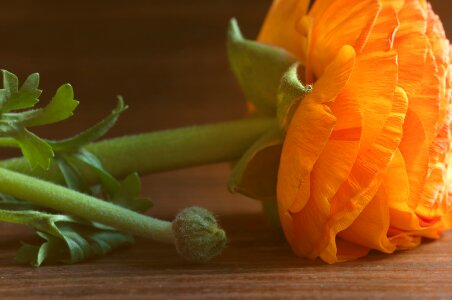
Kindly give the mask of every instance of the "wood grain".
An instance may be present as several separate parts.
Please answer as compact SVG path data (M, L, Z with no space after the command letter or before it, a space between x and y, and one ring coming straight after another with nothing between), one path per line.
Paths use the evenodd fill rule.
M240 196L228 195L223 183L228 173L228 165L222 164L154 175L146 178L146 191L155 197L156 208L151 210L153 215L170 216L176 210L189 204L204 205L216 212L228 233L230 241L225 253L210 263L202 265L189 264L181 260L172 247L141 239L133 246L116 251L107 257L72 266L45 266L38 269L17 265L13 260L14 253L20 244L20 240L32 240L28 231L9 225L1 225L0 246L0 299L59 299L66 298L99 299L207 299L215 298L230 299L242 298L255 299L450 299L452 292L452 232L447 232L441 240L427 243L416 249L389 255L374 253L365 258L352 262L330 265L317 261L311 261L294 256L284 240L267 222L259 212L259 207L255 201Z
M171 0L134 1L102 0L96 1L24 0L10 1L0 0L2 15L0 19L0 67L11 70L22 77L37 70L41 73L44 99L49 99L57 86L65 82L71 82L81 103L75 117L62 126L43 128L38 132L44 136L59 138L75 133L100 119L112 109L117 94L122 94L130 106L110 135L115 135L239 118L244 114L243 97L227 64L224 40L227 21L236 16L246 36L255 37L271 0ZM186 206L201 205L215 212L220 218L230 237L229 246L223 255L211 263L203 265L192 265L181 261L171 247L140 239L134 246L119 250L107 257L72 266L47 266L37 269L15 264L13 257L22 240L33 241L32 233L22 227L0 224L0 299L177 299L223 298L278 299L367 299L374 298L397 299L452 299L452 232L447 232L441 240L424 244L417 249L392 255L373 253L364 259L332 266L295 257L285 242L261 216L259 203L244 197L229 194L224 186L230 169L227 163L153 175L143 179L144 194L153 197L155 206L150 213L167 219ZM452 14L451 1L437 0L432 2L442 16L450 37ZM0 158L15 153L0 149Z

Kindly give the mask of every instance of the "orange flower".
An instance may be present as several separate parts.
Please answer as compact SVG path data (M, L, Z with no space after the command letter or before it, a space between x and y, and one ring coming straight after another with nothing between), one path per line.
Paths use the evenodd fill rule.
M371 248L387 253L417 247L423 238L439 238L440 232L452 226L452 200L449 194L449 181L452 177L452 171L449 167L451 135L451 108L452 72L450 46L440 21L426 1L416 0L317 0L308 13L308 0L275 0L259 36L260 41L282 47L296 55L306 68L306 81L313 84L313 92L302 100L293 117L284 142L279 169L277 194L279 215L287 238L297 255L313 258L319 257L329 263L357 258L366 255Z

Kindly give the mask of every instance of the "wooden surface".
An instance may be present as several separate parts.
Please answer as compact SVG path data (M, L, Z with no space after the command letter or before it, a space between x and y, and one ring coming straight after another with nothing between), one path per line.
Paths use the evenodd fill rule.
M227 65L224 38L227 22L233 16L237 17L246 36L254 38L271 0L183 0L121 1L117 0L79 1L44 0L40 1L0 1L2 16L0 20L0 57L1 67L23 76L37 71L41 73L45 99L49 99L59 84L71 82L81 103L74 118L61 126L40 129L39 133L49 137L63 137L85 128L109 112L117 94L122 94L130 106L110 135L114 135L239 118L244 114L243 98ZM119 250L107 257L73 266L47 266L37 269L16 264L12 258L21 241L33 239L31 232L17 226L0 225L0 299L60 299L64 298L97 299L132 299L217 298L304 298L368 298L413 299L452 298L452 232L447 232L442 240L424 244L418 249L389 256L375 253L361 260L331 266L294 257L286 244L263 219L257 202L240 196L227 194L225 186L229 170L227 163L153 175L143 179L144 194L153 197L155 205L150 214L168 218L184 207L195 204L207 207L218 215L229 235L230 243L224 254L208 265L192 265L182 262L171 247L140 239L134 246ZM450 28L452 1L436 0L435 4ZM0 148L0 157L15 154Z
M232 196L227 193L223 183L228 173L228 165L217 165L151 176L146 179L147 192L157 197L156 210L153 214L163 215L180 206L190 198L191 202L204 205L220 213L220 220L228 232L230 241L225 253L206 265L194 265L182 261L172 247L141 239L133 246L119 250L107 257L73 266L47 266L37 269L16 265L12 259L21 239L30 239L27 232L4 227L0 240L0 299L61 299L65 298L90 299L206 299L214 298L279 299L317 299L321 298L352 299L382 298L389 299L450 299L452 295L452 232L448 232L442 240L424 244L415 250L389 255L374 253L365 258L351 262L333 265L327 265L319 261L315 262L295 257L280 235L274 231L258 212L258 207L254 201L238 196Z

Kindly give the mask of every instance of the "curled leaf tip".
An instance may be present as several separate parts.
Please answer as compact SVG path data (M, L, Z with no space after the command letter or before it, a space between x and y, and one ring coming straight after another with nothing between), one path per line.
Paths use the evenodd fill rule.
M243 36L239 27L238 22L236 18L231 18L229 22L228 33L228 38L232 40L242 40L243 38Z
M206 262L218 255L222 252L226 245L227 239L225 231L219 227L219 225L212 213L205 209L198 207L191 207L181 211L176 217L172 224L173 233L174 233L176 249L182 257L189 261L196 262Z
M303 84L298 75L299 64L296 63L290 66L283 76L279 87L277 97L278 101L277 112L277 117L280 128L287 130L289 124L298 105L303 98L307 95L312 92L312 86Z

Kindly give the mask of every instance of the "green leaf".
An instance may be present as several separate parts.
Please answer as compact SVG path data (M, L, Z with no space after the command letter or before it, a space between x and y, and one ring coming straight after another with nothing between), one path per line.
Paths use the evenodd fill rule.
M133 237L129 235L117 231L109 227L93 222L86 221L63 215L58 215L35 211L20 211L0 210L0 221L8 222L27 225L36 230L39 236L43 238L44 242L40 245L23 245L16 255L16 259L20 262L25 263L29 263L35 266L39 266L43 263L60 263L73 264L91 258L104 255L116 248L120 246L133 243Z
M295 56L283 49L254 41L247 40L243 38L236 20L231 19L227 36L227 46L229 61L232 69L239 82L247 100L252 102L260 113L266 115L274 116L276 112L277 100L277 93L281 78L285 72L296 60Z
M103 188L107 195L107 200L113 203L129 209L141 212L145 211L151 207L152 203L148 198L140 196L141 186L140 176L136 173L133 173L128 176L121 182L117 180L109 173L104 169L100 161L91 153L85 150L83 150L73 155L68 159L76 159L92 168L93 170L97 172L101 180Z
M120 185L118 181L109 173L104 169L101 163L98 158L91 153L85 150L81 150L76 153L66 156L66 158L69 162L73 162L76 160L85 164L94 170L99 176L104 190L108 194L106 195L110 197L118 190ZM71 163L75 167L75 163Z
M22 126L20 119L20 114L8 113L4 113L0 122L0 136L6 136L3 140L8 145L18 145L20 148L23 154L29 163L31 168L34 169L37 165L44 169L48 169L50 165L51 160L54 155L52 148L47 141L39 137Z
M101 183L103 193L106 198L105 200L129 209L141 212L145 211L151 207L152 203L148 198L140 196L141 186L140 178L137 173L133 173L128 176L121 182L116 179L107 171L103 167L99 159L91 153L83 149L75 153L65 154L57 154L55 160L59 168L65 179L66 185L71 188L90 195L90 190L88 186L81 176L77 169L81 163L93 169L99 176Z
M299 66L297 63L291 66L284 75L281 81L278 91L278 96L277 117L280 128L286 131L289 125L294 113L300 102L304 97L312 91L312 85L303 85L299 79L297 70Z
M3 87L5 88L0 90L0 110L1 112L6 111L5 106L9 100L9 99L13 93L14 94L18 92L18 80L17 76L11 73L6 70L2 70L3 78Z
M3 85L5 90L8 91L9 95L11 95L18 92L19 85L19 81L17 76L14 74L6 70L2 70L3 78Z
M55 123L66 119L72 116L75 109L78 106L79 102L74 99L74 94L72 86L69 84L65 84L59 87L51 101L45 108L36 110L32 112L32 115L28 117L26 121L24 122L24 126L28 127L37 126Z
M110 115L94 126L83 132L73 137L66 139L58 141L49 141L49 142L53 149L57 152L64 152L75 151L89 143L90 143L98 139L108 132L108 131L116 122L120 114L127 109L122 98L119 97L117 105Z
M152 206L152 202L148 198L144 197L140 197L141 187L141 181L138 173L133 173L128 176L121 182L119 187L113 195L111 201L116 204L136 211L143 212L147 210Z
M28 77L23 84L19 90L19 82L17 76L5 70L2 70L3 76L3 83L4 89L0 91L0 111L4 112L6 111L29 108L34 106L39 100L39 96L41 95L42 91L38 89L39 83L39 74L35 73L28 76Z
M88 186L79 173L67 160L65 156L57 155L54 160L63 177L67 187L74 190L84 193L89 193L89 188Z
M0 194L0 209L15 210L30 210L37 209L37 206L29 202L25 201L18 200L15 198L5 194L1 193Z
M36 168L34 167L39 166L44 169L48 169L52 158L54 154L51 146L45 141L36 135L29 131L25 129L21 129L16 132L13 136L18 143L24 156L25 156L30 164L31 168Z
M263 135L248 149L235 166L230 176L228 184L229 191L234 193L237 192L252 198L264 201L267 201L276 199L276 192L277 176L279 165L279 161L282 148L283 138L283 134L279 128L275 128L270 130Z

